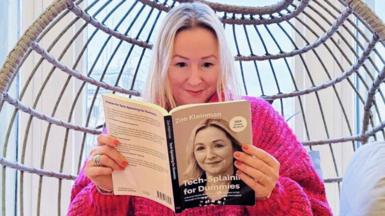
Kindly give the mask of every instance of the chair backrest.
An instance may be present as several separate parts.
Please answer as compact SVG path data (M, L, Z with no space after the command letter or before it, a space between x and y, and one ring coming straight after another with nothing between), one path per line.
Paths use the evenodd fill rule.
M0 131L0 162L3 166L1 173L1 215L16 214L34 214L38 215L63 214L68 204L70 186L86 156L88 148L95 140L95 135L101 132L99 126L103 119L99 96L101 92L116 92L132 95L139 94L144 86L149 56L159 21L173 6L185 1L125 0L116 1L80 0L55 0L24 34L8 56L0 71L0 124L4 131ZM263 97L271 102L286 119L307 148L320 151L321 165L329 200L337 208L343 160L350 157L341 154L352 154L357 144L372 140L380 140L385 138L384 89L385 67L385 25L361 0L282 0L268 6L240 6L206 2L218 13L224 25L231 47L234 51L238 74L245 94Z

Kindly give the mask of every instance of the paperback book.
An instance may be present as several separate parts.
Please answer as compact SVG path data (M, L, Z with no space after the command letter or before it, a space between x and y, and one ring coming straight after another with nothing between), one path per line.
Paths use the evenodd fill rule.
M113 181L113 194L118 195L130 195L148 198L166 206L178 213L187 208L211 205L255 205L255 193L236 174L233 155L234 151L241 151L241 144L252 144L250 103L245 100L239 100L211 103L192 104L179 106L169 111L157 105L113 94L104 94L103 101L106 125L109 133L121 141L117 148L127 159L129 164L123 171L114 171L112 175Z

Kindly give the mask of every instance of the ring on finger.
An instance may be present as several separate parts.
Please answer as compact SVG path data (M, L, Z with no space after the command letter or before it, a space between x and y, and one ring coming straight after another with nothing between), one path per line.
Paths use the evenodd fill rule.
M95 154L92 159L93 162L95 166L101 166L101 154Z

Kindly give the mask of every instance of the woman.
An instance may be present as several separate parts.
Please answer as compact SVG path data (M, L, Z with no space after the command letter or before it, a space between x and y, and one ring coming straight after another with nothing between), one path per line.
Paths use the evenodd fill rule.
M302 145L298 141L281 116L266 102L260 99L248 97L243 97L251 102L252 116L253 145L243 145L242 150L234 153L237 174L244 183L254 190L257 202L254 206L210 206L188 209L179 215L312 215L331 215L325 195L324 185L312 166L310 159ZM172 9L164 20L154 47L154 55L148 85L149 92L145 95L147 100L160 105L168 109L184 104L221 101L234 99L238 95L236 90L238 85L235 78L233 57L227 45L222 24L214 12L208 6L198 3L186 3ZM174 215L171 210L148 199L131 196L117 196L111 195L112 184L111 171L124 168L129 163L115 148L119 142L107 134L98 137L98 144L91 152L90 156L75 182L71 196L71 204L67 215Z
M186 147L187 157L187 167L185 173L185 179L180 188L180 192L184 198L186 208L216 204L217 205L247 205L254 204L254 191L243 183L235 173L234 160L233 155L235 151L241 151L241 145L237 139L235 134L229 127L227 121L220 119L206 119L193 130L190 144Z

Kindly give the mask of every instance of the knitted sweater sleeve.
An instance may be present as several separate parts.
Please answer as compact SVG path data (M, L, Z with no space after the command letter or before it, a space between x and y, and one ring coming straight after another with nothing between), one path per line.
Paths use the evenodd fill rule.
M315 215L320 216L332 214L327 202L323 183L313 167L309 156L303 146L299 142L285 121L273 108L270 104L263 100L254 98L247 98L251 101L252 111L253 144L259 148L263 149L275 157L280 163L280 177L269 199L260 201L259 199L254 206L246 208L250 215L283 215L287 216L304 215Z
M67 212L68 216L76 215L77 216L100 215L127 215L128 210L129 206L129 196L124 196L104 195L98 192L96 187L84 174L83 170L81 170L72 188L70 205Z

